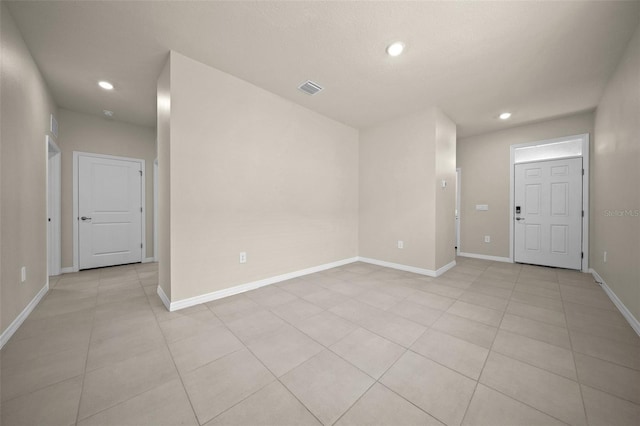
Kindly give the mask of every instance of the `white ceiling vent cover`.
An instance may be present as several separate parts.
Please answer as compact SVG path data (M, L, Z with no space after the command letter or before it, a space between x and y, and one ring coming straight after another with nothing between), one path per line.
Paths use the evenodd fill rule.
M323 87L312 81L308 80L299 86L298 89L308 94L309 95L314 95L323 90Z

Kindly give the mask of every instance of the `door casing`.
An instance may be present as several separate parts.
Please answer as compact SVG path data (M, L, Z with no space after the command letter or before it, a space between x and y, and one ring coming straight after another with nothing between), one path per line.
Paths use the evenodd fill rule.
M61 274L61 151L51 136L47 135L45 139L47 156L47 213L48 217L47 236L47 263L48 269L47 276L55 276Z
M146 177L145 160L141 159L83 152L75 151L73 153L73 243L73 272L79 272L79 208L78 204L79 200L79 156L88 156L108 159L128 161L140 162L143 175L143 183L141 186L141 200L143 212L141 216L141 238L143 246L142 251L142 260L146 259L146 208L145 183Z
M582 185L583 195L582 197L584 216L582 224L582 250L583 254L581 272L589 272L589 181L590 169L589 134L580 134L571 136L511 145L510 150L510 188L509 197L510 219L509 223L510 235L510 251L509 256L510 262L514 263L514 219L515 215L514 202L515 178L514 167L516 163L516 151L523 148L528 149L540 147L540 151L545 153L534 159L540 161L580 156L583 160L584 174L582 178ZM564 153L559 147L571 143L575 145L579 144L581 148L579 153Z

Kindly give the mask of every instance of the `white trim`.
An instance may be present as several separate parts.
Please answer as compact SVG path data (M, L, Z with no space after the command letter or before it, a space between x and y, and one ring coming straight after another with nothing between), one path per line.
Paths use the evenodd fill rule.
M160 285L158 285L157 290L157 294L158 294L167 310L171 311L171 303L169 299L163 290Z
M169 300L162 290L158 285L158 293L165 304L171 312L204 303L241 293L279 282L318 272L352 263L358 261L359 257L354 257L317 266L252 282L193 297L171 302Z
M146 183L146 172L145 168L146 160L142 159L84 152L78 151L73 151L73 219L73 248L73 272L79 272L79 208L78 203L79 197L78 192L79 188L78 184L79 182L78 178L79 158L81 156L136 162L141 163L141 169L143 174L141 184L141 202L143 211L141 217L141 242L143 247L141 249L141 261L146 258L146 197L145 193Z
M584 216L582 222L582 250L583 254L581 271L586 273L589 272L589 190L590 162L590 137L588 133L546 140L510 145L510 180L509 203L510 214L509 218L509 259L512 263L514 259L514 182L515 150L523 147L556 143L571 140L578 138L582 139L582 154L583 164L582 166L584 170L582 192L583 192L582 201L582 208L584 212Z
M153 165L153 205L154 209L153 214L153 233L154 261L158 261L158 190L159 192L158 183L158 159L156 158ZM157 140L156 145L157 147Z
M618 309L625 318L636 333L640 336L640 323L629 310L624 304L617 296L614 292L605 282L602 278L595 270L591 268L589 272L592 274L596 281L600 283L601 286L610 299Z
M47 178L46 196L47 214L47 276L55 276L60 275L61 271L61 156L61 151L51 136L47 135L45 139L47 154L46 172Z
M155 258L156 257L145 257L147 258L142 259L141 263L151 263L156 261Z
M511 259L507 257L503 257L487 255L471 253L460 252L458 255L462 257L465 257L485 260L501 262L510 263L514 263Z
M48 280L43 287L35 296L23 310L14 320L0 336L0 350L5 345L22 324L28 317L48 291L49 289L49 285Z
M359 261L376 265L404 271L432 277L437 277L441 275L456 265L456 261L453 261L441 268L435 271L428 269L420 268L412 266L394 263L370 258L362 257L358 257L357 260Z
M60 269L61 274L63 274L76 272L78 271L75 271L73 267L64 267Z

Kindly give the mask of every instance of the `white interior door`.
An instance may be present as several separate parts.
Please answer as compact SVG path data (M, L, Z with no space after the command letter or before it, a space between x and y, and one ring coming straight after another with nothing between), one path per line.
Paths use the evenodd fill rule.
M514 172L515 177L514 258L515 262L526 263L572 269L581 269L582 259L582 158L572 158L555 160L516 164Z
M139 262L142 260L142 162L81 155L78 158L79 269L84 269Z

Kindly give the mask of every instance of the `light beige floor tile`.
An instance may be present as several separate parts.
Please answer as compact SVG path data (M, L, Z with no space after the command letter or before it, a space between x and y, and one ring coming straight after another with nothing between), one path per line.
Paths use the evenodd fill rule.
M76 299L72 303L66 298L51 299L49 300L46 298L40 302L37 309L32 312L29 317L30 320L36 320L49 318L60 315L69 314L82 311L96 307L96 297L93 296Z
M492 344L498 329L494 327L475 321L455 315L444 313L441 318L433 324L432 328L462 339L486 348L490 348Z
M166 343L164 338L157 325L157 324L138 329L134 332L121 335L102 340L98 340L92 339L89 349L86 367L86 371L92 371L99 368L122 361L137 355L154 350L158 350L166 347Z
M407 280L399 280L401 281L396 283L386 282L379 282L375 287L376 290L396 297L402 299L409 297L417 291L412 285L421 280L412 279Z
M492 351L488 357L487 362L480 378L480 382L526 404L531 406L545 413L572 425L585 425L586 421L579 386L576 382L549 372L502 355Z
M182 376L184 385L200 424L205 423L275 380L274 376L247 350L242 350L228 355Z
M253 340L248 345L249 348L257 358L261 360L273 374L279 377L286 373L310 358L322 351L325 348L295 328L289 325L286 325L274 332Z
M256 313L247 313L247 314L227 323L227 325L232 332L241 340L246 343L250 342L253 339L257 338L275 331L286 324L285 321L269 311L259 309Z
M333 307L329 311L349 321L359 324L373 317L384 315L384 311L371 307L371 306L353 299L349 299L346 301Z
M291 293L283 290L274 285L269 285L244 293L247 297L262 306L269 308L275 307L298 299L298 297Z
M216 314L221 319L226 322L228 322L238 318L248 313L257 311L261 306L249 298L244 294L240 294L227 297L206 303L210 310Z
M561 285L560 289L563 301L585 305L614 311L618 310L602 289L598 287L591 289L587 289L574 286Z
M135 288L129 288L125 289L119 288L111 289L107 290L99 289L97 299L97 304L100 305L107 303L117 302L140 296L146 296L146 294L141 286L137 282Z
M411 347L412 350L430 359L448 367L475 380L479 378L482 369L486 358L489 352L488 349L482 347L450 335L432 329L426 331Z
M153 313L145 310L140 312L135 311L131 312L131 315L123 316L110 320L96 321L93 325L91 332L91 337L93 341L106 340L110 338L122 336L129 334L134 334L143 329L154 329L159 332L156 318Z
M1 413L0 424L16 426L23 425L56 425L65 426L75 424L82 386L82 376L77 376L71 379L49 386L39 390L3 403Z
M559 311L551 310L527 304L511 301L510 301L506 311L507 313L538 321L557 326L566 328L566 323L564 313Z
M447 310L450 306L454 304L455 299L448 297L442 296L437 294L425 292L420 291L413 294L409 300L414 303L422 305L432 309L443 311Z
M332 345L345 336L358 328L358 326L328 311L324 311L303 321L296 324L295 326L304 333L323 345L328 346Z
M501 324L500 329L538 340L567 349L571 349L568 330L565 328L552 325L510 314L505 314Z
M164 348L142 354L128 359L90 372L85 375L83 390L79 411L79 419L83 419L115 405L141 393L177 377L177 372L168 350Z
M527 363L573 380L577 380L576 371L572 353L570 350L517 334L502 330L499 330L491 350L507 356Z
M344 295L348 297L353 297L366 291L366 287L357 285L352 283L341 280L332 282L324 283L319 284L330 290Z
M12 342L28 338L48 335L51 333L73 329L80 333L87 332L91 332L94 313L92 308L83 310L39 320L34 319L30 316L26 320L18 329L5 346L5 349Z
M430 326L442 316L444 312L414 303L408 300L404 300L399 302L388 310L388 312L395 314L426 327Z
M377 383L370 388L368 392L353 405L340 419L336 424L338 426L345 426L374 425L381 426L398 425L409 426L414 425L441 426L441 423L426 413L393 392L381 384Z
M495 297L506 299L511 298L512 290L515 285L514 283L503 283L497 280L493 280L489 281L478 280L471 284L469 290Z
M368 290L356 296L356 299L360 301L368 304L376 308L383 310L387 310L401 300L401 298L393 296L389 294L380 291L372 290Z
M88 349L88 344L82 344L54 354L30 360L13 365L1 364L0 379L1 398L3 402L79 375L83 373Z
M640 338L620 313L577 304L565 303L565 311L568 327L573 330L585 333L590 335L602 337L628 344L635 345L640 345Z
M325 350L280 378L284 385L324 424L332 424L350 407L360 398L375 381L358 369L329 351Z
M296 278L289 280L276 284L280 288L301 298L326 290L324 288L314 284L312 281L301 278Z
M426 283L422 286L421 290L430 293L438 294L438 295L450 298L457 299L465 291L459 288L445 285L436 283Z
M559 289L559 284L555 283L548 283L551 285L542 286L541 284L544 282L538 281L534 284L529 284L517 283L514 289L516 293L525 293L538 296L543 297L551 298L555 300L561 300L561 295Z
M619 426L637 426L640 422L640 405L621 399L609 394L582 384L582 393L588 420L590 425L605 425L609 424Z
M280 383L276 381L266 386L227 411L218 416L206 424L206 426L221 425L235 425L239 426L254 425L270 426L279 425L318 425L322 424Z
M472 399L466 415L462 424L466 426L488 425L495 426L561 426L566 424L555 419L542 412L493 390L479 383Z
M640 370L640 345L631 345L600 337L590 335L574 331L570 331L571 340L574 352L578 352L637 370Z
M563 308L562 301L559 299L550 298L536 295L519 291L514 291L511 298L511 301L526 304L560 312L563 312Z
M348 297L336 292L326 289L304 297L302 298L307 301L325 309L330 309L349 300Z
M98 413L79 422L77 426L129 426L152 425L157 426L192 425L198 425L197 421L184 389L179 379L174 379L136 396L122 403Z
M380 380L380 382L398 394L419 407L440 421L446 424L460 424L475 388L476 382L464 376L410 351L408 351L390 368Z
M371 316L359 322L361 326L383 337L407 348L412 345L419 336L427 329L423 326L391 313L380 311L380 315Z
M166 321L192 315L202 311L207 311L211 312L208 307L204 304L195 305L190 307L171 312L166 307L158 295L156 294L147 298L157 319L158 322Z
M499 326L503 313L504 312L460 301L456 301L447 311L447 313L455 315L476 321L495 327Z
M187 315L166 321L158 322L167 342L173 342L214 329L222 324L220 320L207 309L202 311L198 311L190 315Z
M302 299L298 299L288 303L283 304L271 309L271 312L288 322L294 324L322 312L324 309Z
M331 350L360 369L374 378L377 379L406 351L406 349L364 329L360 328L330 347Z
M228 354L244 348L244 346L232 333L223 326L220 326L213 329L169 344L169 348L176 366L181 374L186 373L218 359Z
M578 353L574 353L576 366L580 383L609 393L640 405L640 373L638 371L602 360Z
M471 290L472 291L466 291L460 296L458 300L469 303L500 311L504 311L508 303L508 300L498 297L488 295Z

